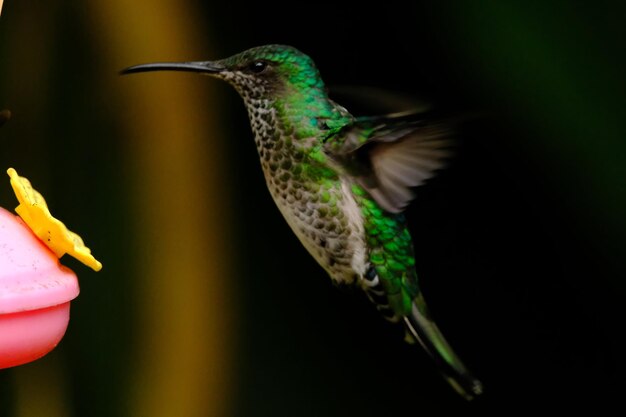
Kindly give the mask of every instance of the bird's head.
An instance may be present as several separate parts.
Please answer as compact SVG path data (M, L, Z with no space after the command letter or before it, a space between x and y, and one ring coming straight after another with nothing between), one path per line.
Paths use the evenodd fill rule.
M232 84L245 100L252 99L270 99L300 91L309 91L313 89L320 91L325 88L312 59L295 48L283 45L266 45L252 48L227 58L215 61L175 62L152 63L133 66L123 70L122 74L152 71L179 71L198 72L222 79Z

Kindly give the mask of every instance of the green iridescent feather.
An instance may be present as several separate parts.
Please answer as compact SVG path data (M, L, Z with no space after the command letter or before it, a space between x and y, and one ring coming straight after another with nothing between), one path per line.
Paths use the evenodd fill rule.
M384 212L376 202L368 196L364 189L357 185L353 185L352 191L361 209L365 222L364 227L368 245L370 249L369 260L374 266L384 288L390 306L398 316L405 316L410 314L413 300L419 293L411 238L405 223L404 215L390 215Z

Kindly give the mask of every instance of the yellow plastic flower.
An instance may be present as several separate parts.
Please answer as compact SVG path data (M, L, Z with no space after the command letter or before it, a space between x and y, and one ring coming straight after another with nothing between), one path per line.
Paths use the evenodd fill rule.
M19 176L14 168L9 168L7 172L13 189L20 204L15 210L29 227L38 237L43 242L60 258L66 253L74 257L97 272L102 268L102 264L93 257L89 248L85 246L80 236L68 230L64 224L52 216L42 195L34 189L28 179Z

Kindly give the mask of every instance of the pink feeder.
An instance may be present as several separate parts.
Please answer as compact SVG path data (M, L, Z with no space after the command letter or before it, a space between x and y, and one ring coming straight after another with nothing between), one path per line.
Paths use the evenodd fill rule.
M70 301L80 293L77 278L73 271L61 265L58 258L45 244L40 241L26 224L18 217L0 207L0 369L27 363L43 356L52 350L61 340L67 328L69 320Z

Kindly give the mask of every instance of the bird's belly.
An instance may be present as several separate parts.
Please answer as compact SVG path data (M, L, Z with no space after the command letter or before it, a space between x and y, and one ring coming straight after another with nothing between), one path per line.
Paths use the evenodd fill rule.
M303 245L311 255L329 274L333 280L343 284L350 284L365 272L364 257L365 246L362 229L353 223L353 219L345 211L345 197L340 187L334 190L325 190L332 195L330 201L335 204L327 204L320 195L307 191L303 188L299 188L300 199L296 199L284 192L279 192L268 184L271 193L279 209L289 225Z

